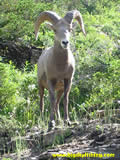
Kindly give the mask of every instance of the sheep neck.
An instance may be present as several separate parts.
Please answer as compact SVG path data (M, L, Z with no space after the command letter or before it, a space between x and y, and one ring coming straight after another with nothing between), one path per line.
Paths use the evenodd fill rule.
M54 61L55 64L61 66L59 65L64 65L68 64L68 57L69 59L68 55L69 57L68 50L70 49L66 49L62 48L60 44L58 43L60 42L55 41L53 49L54 59L53 57Z

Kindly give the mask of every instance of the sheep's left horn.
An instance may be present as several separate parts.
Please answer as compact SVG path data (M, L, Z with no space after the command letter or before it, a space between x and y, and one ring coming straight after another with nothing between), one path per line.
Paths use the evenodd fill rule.
M67 13L64 18L69 24L71 24L74 18L75 19L76 19L80 25L83 33L85 36L86 34L83 21L82 16L79 11L75 10L74 10L72 11L67 12Z
M35 37L37 40L38 34L38 32L40 24L44 22L44 21L48 21L52 23L54 25L61 19L55 12L49 11L45 11L41 13L39 14L41 15L39 15L35 24Z

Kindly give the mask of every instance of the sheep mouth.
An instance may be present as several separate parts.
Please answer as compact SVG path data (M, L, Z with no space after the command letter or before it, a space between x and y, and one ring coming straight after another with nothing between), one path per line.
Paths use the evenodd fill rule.
M61 44L62 48L64 49L68 49L68 43L67 45L65 44Z

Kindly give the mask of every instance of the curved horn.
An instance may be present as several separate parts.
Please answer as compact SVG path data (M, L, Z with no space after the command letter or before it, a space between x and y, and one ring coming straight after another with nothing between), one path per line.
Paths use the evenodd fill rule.
M52 23L54 26L61 18L54 12L50 11L47 11L40 13L40 15L39 15L35 24L35 37L37 40L38 36L38 32L40 24L44 22L44 21L48 21Z
M71 24L73 19L76 19L80 25L83 33L85 36L86 34L83 21L82 16L79 11L75 10L71 11L67 12L67 13L64 18L69 24Z

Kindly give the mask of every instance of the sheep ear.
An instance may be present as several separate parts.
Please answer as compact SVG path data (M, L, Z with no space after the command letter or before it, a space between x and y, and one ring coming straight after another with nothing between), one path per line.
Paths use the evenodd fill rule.
M47 27L47 28L52 29L55 33L55 28L51 23L47 22L45 23Z

